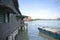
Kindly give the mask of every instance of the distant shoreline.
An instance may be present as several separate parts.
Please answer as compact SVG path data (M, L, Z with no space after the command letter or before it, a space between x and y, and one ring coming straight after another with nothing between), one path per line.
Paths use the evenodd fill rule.
M60 20L60 19L31 19L31 21L40 20Z

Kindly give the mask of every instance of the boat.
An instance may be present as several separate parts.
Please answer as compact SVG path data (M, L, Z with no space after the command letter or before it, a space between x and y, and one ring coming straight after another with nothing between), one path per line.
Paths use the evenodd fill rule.
M46 27L40 27L42 28L38 27L39 32L41 32L47 35L51 36L60 40L60 30L52 28Z

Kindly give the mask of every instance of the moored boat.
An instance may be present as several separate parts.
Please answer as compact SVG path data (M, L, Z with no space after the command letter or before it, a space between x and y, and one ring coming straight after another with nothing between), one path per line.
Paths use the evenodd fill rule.
M60 40L60 30L51 28L45 27L40 27L42 28L38 27L39 32L45 33L45 34L56 38Z

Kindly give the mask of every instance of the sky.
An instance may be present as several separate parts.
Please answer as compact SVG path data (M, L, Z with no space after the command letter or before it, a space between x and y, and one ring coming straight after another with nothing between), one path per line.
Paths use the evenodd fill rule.
M34 19L38 18L41 19L54 19L60 17L60 0L18 0L19 4L19 8L23 16L24 15L30 16Z

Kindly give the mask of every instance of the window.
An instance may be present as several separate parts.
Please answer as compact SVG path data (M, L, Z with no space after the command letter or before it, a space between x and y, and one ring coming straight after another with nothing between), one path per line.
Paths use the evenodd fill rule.
M9 21L9 13L5 14L5 23L8 23Z
M3 15L0 14L0 23L4 22L3 18L4 20Z
M1 9L0 11L0 23L8 23L9 21L9 13L5 12L4 13Z

